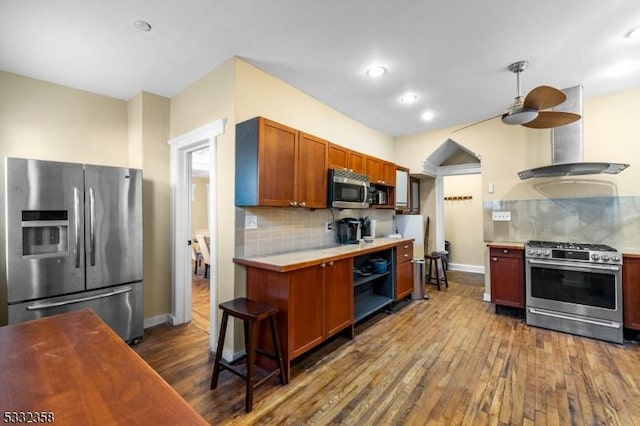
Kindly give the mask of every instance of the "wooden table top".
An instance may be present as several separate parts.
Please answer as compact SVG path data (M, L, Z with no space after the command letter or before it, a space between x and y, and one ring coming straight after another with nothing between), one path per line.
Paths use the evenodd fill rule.
M199 414L91 310L81 310L0 328L0 415L18 419L22 414L23 424L32 417L32 422L47 423L53 418L57 424L73 425L136 424L167 424L204 425L208 424Z

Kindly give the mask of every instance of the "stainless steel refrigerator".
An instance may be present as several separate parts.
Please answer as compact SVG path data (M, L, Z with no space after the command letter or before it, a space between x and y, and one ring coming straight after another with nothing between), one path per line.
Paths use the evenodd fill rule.
M78 309L90 308L127 342L136 342L143 336L143 284L142 227L142 171L134 169L12 158L5 158L6 225L6 256L8 323L12 324Z

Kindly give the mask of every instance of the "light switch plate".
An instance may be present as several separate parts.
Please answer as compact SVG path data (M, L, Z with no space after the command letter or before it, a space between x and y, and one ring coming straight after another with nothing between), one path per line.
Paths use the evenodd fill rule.
M493 211L492 214L492 220L495 221L511 221L511 212L509 211Z
M258 225L257 220L257 216L253 215L246 215L245 218L245 228L248 229L257 229Z

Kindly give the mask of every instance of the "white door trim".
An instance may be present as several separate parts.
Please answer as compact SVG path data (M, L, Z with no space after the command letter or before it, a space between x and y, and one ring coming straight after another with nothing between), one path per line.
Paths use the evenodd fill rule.
M217 306L217 199L215 174L216 158L216 138L224 132L225 119L222 118L169 140L170 149L171 187L171 248L172 270L172 307L171 318L173 326L191 321L191 271L190 262L191 256L190 249L187 243L191 238L191 196L190 153L209 146L210 155L209 216L209 228L211 244L210 251L210 306ZM210 315L210 330L217 330L217 315ZM214 341L216 332L212 332L210 342Z

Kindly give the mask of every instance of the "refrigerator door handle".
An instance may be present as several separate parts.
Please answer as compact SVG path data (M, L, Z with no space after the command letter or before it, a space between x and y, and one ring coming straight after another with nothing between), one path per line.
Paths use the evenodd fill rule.
M80 234L79 225L80 227L79 218L79 189L76 187L74 187L74 217L75 245L74 249L75 257L75 267L78 268L80 267L81 256L80 249Z
M90 216L90 266L95 266L95 222L95 201L93 188L90 188L89 191Z
M27 306L25 310L30 311L39 310L68 305L83 302L114 296L120 294L126 293L132 291L132 287L124 287L112 291L107 293L89 296L68 300L57 302L53 302L31 305Z

